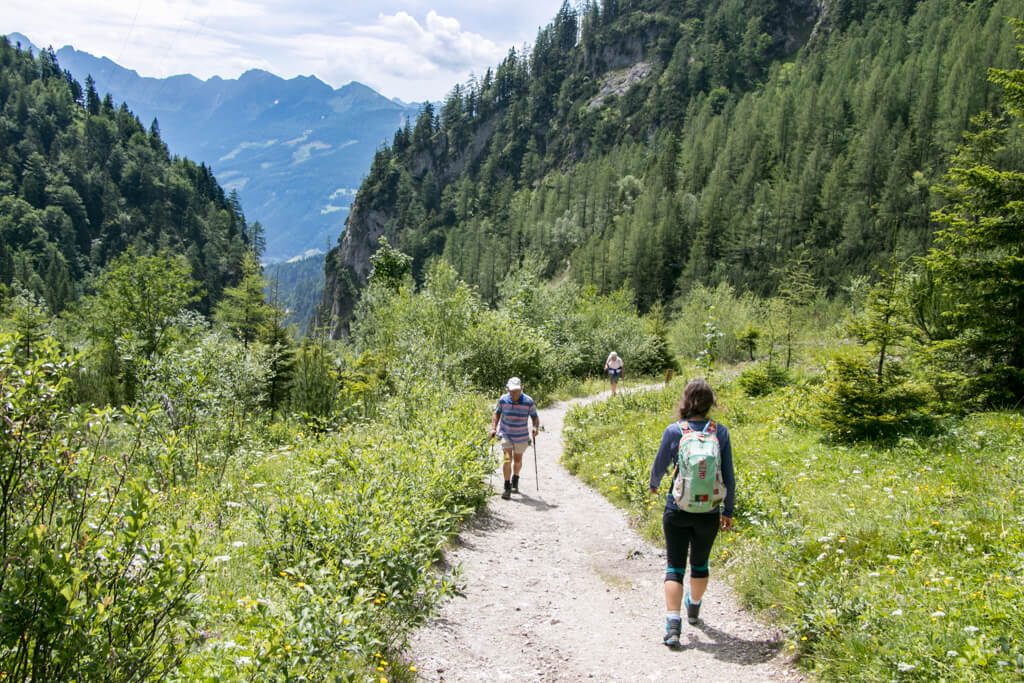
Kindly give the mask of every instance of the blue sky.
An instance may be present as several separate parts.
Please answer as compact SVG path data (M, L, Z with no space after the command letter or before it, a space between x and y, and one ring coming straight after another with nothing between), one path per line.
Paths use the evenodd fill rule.
M457 83L498 63L511 48L533 43L539 27L551 22L563 0L519 0L515 2L488 0L384 0L380 1L328 0L6 0L0 19L0 32L21 32L38 46L69 46L111 59L146 76L163 77L186 72L204 79L214 75L232 79L251 68L264 69L281 76L314 75L337 88L355 79L387 95L408 101L439 100Z

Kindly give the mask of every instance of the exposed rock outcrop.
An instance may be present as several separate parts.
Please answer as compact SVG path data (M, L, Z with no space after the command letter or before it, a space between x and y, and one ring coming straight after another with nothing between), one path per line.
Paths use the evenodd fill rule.
M636 83L645 79L651 75L652 67L651 63L640 61L627 68L614 71L604 75L599 92L595 97L591 99L587 106L590 111L598 108L609 96L622 96Z

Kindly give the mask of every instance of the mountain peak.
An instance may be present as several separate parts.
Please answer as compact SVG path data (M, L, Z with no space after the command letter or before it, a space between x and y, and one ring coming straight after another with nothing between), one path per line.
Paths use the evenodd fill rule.
M22 50L28 49L32 49L33 52L38 52L39 48L35 45L32 42L27 36L18 32L12 32L5 35L11 45L16 45L20 44Z

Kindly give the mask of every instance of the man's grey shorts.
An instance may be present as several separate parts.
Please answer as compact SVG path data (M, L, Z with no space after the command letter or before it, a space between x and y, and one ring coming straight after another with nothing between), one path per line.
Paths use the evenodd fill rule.
M509 439L502 436L501 441L502 450L507 451L512 450L517 455L521 455L526 451L530 441L517 442L513 442Z

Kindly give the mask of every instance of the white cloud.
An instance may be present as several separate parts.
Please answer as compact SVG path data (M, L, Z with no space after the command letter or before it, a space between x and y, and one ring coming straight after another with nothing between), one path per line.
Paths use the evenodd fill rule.
M454 84L499 63L510 47L534 40L537 27L551 21L562 0L524 0L514 5L487 0L380 0L374 3L334 2L327 0L146 0L132 3L121 0L6 0L0 32L21 31L38 45L58 48L66 44L111 59L146 76L164 77L180 73L231 78L258 67L284 77L313 74L336 87L356 79L390 96L408 100L441 99Z

